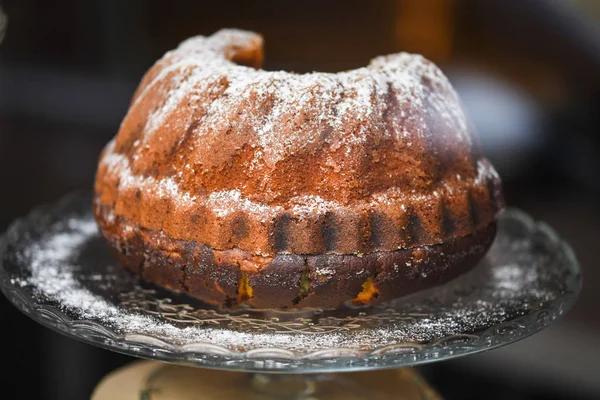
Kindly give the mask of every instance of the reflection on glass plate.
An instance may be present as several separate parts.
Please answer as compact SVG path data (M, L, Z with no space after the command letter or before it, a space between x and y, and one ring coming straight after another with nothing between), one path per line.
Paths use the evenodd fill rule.
M511 209L500 216L498 235L489 253L475 269L445 285L381 305L338 309L264 310L240 309L224 312L185 296L165 291L144 283L120 267L111 257L98 233L91 210L91 197L73 194L53 207L41 208L14 224L5 235L0 247L0 287L14 305L35 320L68 336L112 350L135 356L208 367L256 371L305 372L369 369L405 366L473 353L504 345L539 331L568 310L573 304L580 290L581 281L578 263L569 247L545 224L533 222L526 214Z

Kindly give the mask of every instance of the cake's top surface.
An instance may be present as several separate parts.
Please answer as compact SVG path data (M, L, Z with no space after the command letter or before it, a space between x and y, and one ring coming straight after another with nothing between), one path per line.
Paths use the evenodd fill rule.
M391 214L406 213L419 214L426 205L416 206L435 197L448 208L460 200L445 196L448 191L464 194L478 184L489 199L488 182L499 180L491 165L482 158L474 135L455 91L439 69L421 56L403 53L376 58L366 67L344 72L299 74L259 70L263 58L262 37L254 33L236 30L222 30L209 37L195 37L187 40L156 63L143 78L115 140L109 144L101 159L96 188L101 202L115 207L116 213L140 223L144 227L163 230L173 237L199 240L218 248L236 246L254 253L268 254L283 250L306 253L317 251L308 235L304 245L278 247L270 225L284 217L284 225L297 225L299 236L324 225L324 215L335 216L335 226L339 226L337 245L317 247L325 251L358 252L363 247L344 242L349 229L362 232L360 227L352 228L374 210L390 221L389 231L397 222ZM420 219L427 232L440 223L430 209ZM221 231L224 225L240 224L239 218L243 219L242 239L227 239L236 226ZM396 248L406 245L397 237L379 249ZM483 220L490 222L500 205L494 203ZM141 204L152 204L153 210L141 217ZM203 234L202 224L211 226L214 232ZM182 221L187 216L196 215L194 223ZM438 228L437 238L432 243L445 237ZM466 228L449 236L467 234ZM238 222L226 222L229 216ZM166 202L163 208L154 203Z

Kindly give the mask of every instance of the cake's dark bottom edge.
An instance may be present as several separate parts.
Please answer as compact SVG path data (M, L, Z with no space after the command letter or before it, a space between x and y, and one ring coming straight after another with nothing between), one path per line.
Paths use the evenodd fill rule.
M475 266L492 244L496 231L496 222L467 236L453 239L440 244L357 255L337 255L333 254L311 255L277 254L257 269L240 250L218 251L199 243L173 239L160 232L143 229L114 217L110 218L101 210L96 210L96 216L102 232L115 256L124 266L138 274L145 280L166 288L185 293L206 302L224 307L232 307L242 303L256 308L337 307L349 301L355 304L369 304L394 299L447 282Z

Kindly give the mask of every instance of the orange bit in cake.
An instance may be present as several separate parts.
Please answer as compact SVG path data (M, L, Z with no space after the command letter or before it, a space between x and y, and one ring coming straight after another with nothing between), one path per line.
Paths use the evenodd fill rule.
M353 299L353 303L358 304L368 304L378 296L379 291L373 283L374 277L370 276L362 285L362 291L357 295L355 299Z
M248 278L245 274L242 274L242 276L238 284L238 301L240 302L245 301L249 299L253 296L253 290L249 283Z

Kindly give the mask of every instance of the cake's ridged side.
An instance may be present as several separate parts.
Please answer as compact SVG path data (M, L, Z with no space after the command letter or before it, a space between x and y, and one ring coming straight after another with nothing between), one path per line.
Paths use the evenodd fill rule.
M487 161L479 160L479 177L472 179L465 179L450 186L442 183L426 193L398 193L380 198L373 196L369 199L348 204L319 201L304 197L290 203L287 207L254 203L234 191L220 197L208 194L182 201L185 195L152 178L139 178L132 184L124 180L133 178L107 163L100 162L96 184L97 199L102 205L112 208L117 215L131 221L137 221L142 228L163 232L174 239L204 243L212 248L220 250L237 247L253 254L270 256L276 253L311 254L352 254L394 250L422 245L435 245L454 238L465 236L490 224L504 205L499 179Z
M272 257L258 257L238 249L219 251L197 242L172 239L161 232L142 228L113 214L109 208L96 203L95 212L102 231L114 253L121 263L147 281L175 290L223 307L230 307L243 303L257 308L338 307L347 301L360 304L386 301L444 283L473 267L483 256L493 241L496 227L494 222L464 237L456 238L441 244L390 251L379 251L362 255L300 255L279 253Z

